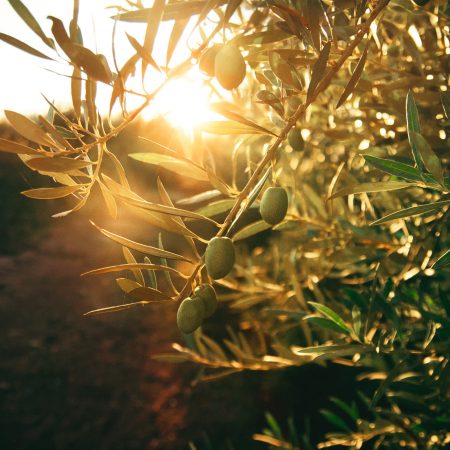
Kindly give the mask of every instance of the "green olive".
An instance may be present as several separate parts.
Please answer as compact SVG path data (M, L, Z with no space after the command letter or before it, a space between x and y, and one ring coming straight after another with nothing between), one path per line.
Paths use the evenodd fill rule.
M288 136L288 142L291 147L296 151L303 151L304 149L304 145L305 145L301 132L302 131L298 128L294 128L289 131Z
M211 47L205 50L202 54L199 60L199 69L205 74L213 78L215 74L215 59L217 54L223 46L219 44L216 44Z
M269 187L264 193L261 200L260 207L260 213L263 220L269 224L274 225L280 223L284 218L286 214L288 207L288 197L287 193L285 189L281 187Z
M184 333L188 334L193 332L201 325L204 315L205 310L203 302L198 298L193 297L193 298L188 297L183 300L179 306L177 313L177 325L180 330Z
M225 277L232 269L235 261L235 254L233 242L227 237L214 237L208 244L205 253L205 263L207 272L212 279L217 279Z
M227 90L231 90L238 87L244 79L246 74L246 65L243 57L238 49L231 45L225 45L218 52L215 58L215 75L220 84Z
M205 310L204 317L206 318L211 316L215 311L217 307L217 300L216 293L213 287L209 284L202 284L196 288L194 292L195 296L199 297L203 303Z

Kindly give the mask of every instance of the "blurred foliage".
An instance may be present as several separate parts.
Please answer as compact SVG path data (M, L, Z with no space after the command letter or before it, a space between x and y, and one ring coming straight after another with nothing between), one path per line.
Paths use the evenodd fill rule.
M18 154L25 165L50 179L48 186L22 192L35 199L72 198L75 206L54 216L61 217L84 207L94 189L99 189L113 219L124 210L160 231L159 236L136 241L97 226L98 231L124 248L124 262L87 273L126 272L116 282L130 302L89 312L96 315L155 302L181 302L201 283L210 282L202 261L205 245L215 236L231 236L238 256L232 274L214 282L219 294L220 308L229 310L229 323L207 335L201 328L173 347L175 352L154 357L169 362L193 361L203 367L200 379L209 380L244 370L272 370L313 363L323 365L331 362L359 368L362 389L349 404L333 396L328 409L321 411L332 427L317 448L339 445L360 449L369 440L374 448L442 448L450 445L450 411L449 186L449 12L447 1L412 2L408 0L180 1L155 0L151 7L130 0L126 7L112 6L114 20L126 22L131 34L136 22L147 26L143 43L128 34L133 50L122 67L84 47L76 0L68 31L58 18L52 17L51 37L19 0L9 2L46 47L42 52L14 37L0 34L0 39L38 57L63 59L71 69L72 114L65 114L50 102L49 114L34 121L14 111L4 112L23 142L0 139L0 151ZM184 76L210 46L224 43L238 47L246 62L246 78L239 88L226 92L212 77L201 75L211 97L211 109L223 119L205 122L190 134L156 120L140 151L129 154L143 173L154 166L155 192L139 196L128 174L129 161L113 142L150 103L167 82ZM267 412L268 428L254 437L272 448L313 449L307 426L293 423L281 424ZM273 227L258 216L259 199L268 186L283 186L289 193L289 208L284 220ZM152 51L162 21L174 24L168 42L166 61L158 61ZM132 78L144 79L149 70L165 74L161 85L137 92L127 86ZM95 103L98 83L111 86L110 114L101 114ZM192 51L186 61L172 63L175 47L185 45ZM293 127L301 131L302 144L293 149L285 138ZM142 105L129 113L126 105L129 95L142 98ZM122 112L118 122L110 115L118 104Z

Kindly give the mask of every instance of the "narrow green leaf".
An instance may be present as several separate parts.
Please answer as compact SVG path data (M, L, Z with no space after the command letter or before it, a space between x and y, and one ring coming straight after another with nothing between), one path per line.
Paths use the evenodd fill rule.
M235 200L233 199L222 199L208 204L202 207L195 212L204 216L211 217L221 214L230 210L234 206Z
M356 87L359 81L363 71L366 62L368 51L368 46L366 45L365 49L362 54L355 69L338 102L336 106L336 109L340 107L346 100L351 94Z
M36 56L45 59L52 60L52 58L51 58L16 38L6 34L2 33L0 33L0 40L2 40L10 45L15 47L34 56Z
M261 220L248 225L247 225L234 234L232 238L234 242L245 239L266 230L270 229L273 226L262 220Z
M414 146L419 153L426 169L428 170L441 185L444 185L444 178L443 169L440 160L430 146L426 139L420 134L414 131L411 131L410 134L411 145Z
M448 92L440 91L440 95L441 101L444 111L447 120L450 120L450 96Z
M370 192L383 192L397 190L407 188L413 186L417 186L417 184L408 182L389 181L385 182L379 182L361 183L361 184L344 188L334 193L329 199L340 197L352 194L356 194Z
M423 165L422 161L420 157L420 153L412 139L412 132L420 133L421 131L418 112L416 104L413 95L412 91L409 91L407 95L406 102L406 116L408 137L411 147L414 159L420 174L423 170Z
M256 199L261 191L272 171L271 167L269 167L261 178L249 194L247 198L243 201L237 214L235 218L231 224L227 232L227 235L230 235L242 215L251 207L253 203Z
M415 168L411 166L397 161L377 157L367 154L362 155L366 161L381 170L392 175L407 179L414 181L423 181L419 171Z
M314 65L312 71L311 78L307 93L307 98L306 102L310 103L315 90L318 84L323 77L327 66L327 63L331 47L331 41L328 41L323 47L319 55L318 59Z
M433 203L425 204L417 206L406 208L402 210L397 211L387 215L382 218L375 221L370 224L371 226L380 224L388 222L394 220L422 214L438 210L445 206L450 204L450 200L444 200Z
M72 186L63 186L51 188L40 188L23 191L20 193L30 198L39 199L51 199L62 198L67 196L75 192L80 189L81 185L76 185Z
M326 409L321 409L320 412L327 420L338 428L344 431L348 432L352 432L351 428L348 426L344 420L332 412Z
M339 333L343 333L348 334L348 333L333 321L327 318L314 316L307 316L303 319L308 321L308 323L312 323L312 324L324 329Z
M445 253L440 256L433 264L431 267L434 269L439 269L446 266L450 265L450 249L448 249Z
M319 303L310 301L308 303L317 311L321 314L335 323L338 327L342 329L342 331L348 334L351 334L351 329L340 316L328 307Z
M7 0L21 18L34 33L39 36L46 45L53 49L54 49L54 45L52 40L48 38L45 34L37 21L26 6L19 0Z
M93 222L91 220L91 224L97 228L100 232L110 239L128 248L133 249L141 253L162 258L192 262L190 260L183 256L167 251L154 247L139 243L128 239L99 227Z
M291 348L294 353L298 355L323 355L328 354L332 356L341 356L352 355L359 352L366 350L370 347L366 345L352 344L344 344L340 345L339 344L335 345L326 345L310 347L298 347L294 346Z

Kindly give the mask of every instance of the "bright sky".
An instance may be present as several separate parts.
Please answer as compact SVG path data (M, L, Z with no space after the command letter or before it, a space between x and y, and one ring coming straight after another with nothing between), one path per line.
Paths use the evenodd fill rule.
M70 78L60 76L45 69L49 69L59 73L70 74L72 69L65 63L51 62L28 54L0 41L0 58L2 69L0 73L0 120L4 118L3 110L10 109L25 114L46 114L48 106L41 94L42 93L62 109L71 105L70 92ZM104 54L112 67L112 59L111 38L114 21L110 17L116 11L104 9L111 4L126 5L125 1L98 0L94 1L80 0L79 23L81 27L85 46L95 52ZM52 51L33 33L15 12L7 1L1 1L0 6L0 32L16 37L36 49L53 57ZM72 0L56 0L40 1L22 0L37 20L46 34L51 37L51 21L45 18L50 15L60 18L68 29L72 14ZM125 36L125 30L142 44L145 33L145 24L118 23L116 30L116 53L120 67L134 51ZM166 43L172 25L168 22L163 22L154 49L154 58L161 63L165 62ZM182 85L172 85L171 90L175 92L188 90L190 94L190 101L198 101L201 95L201 86L186 86L186 80ZM110 88L98 83L98 105L101 110L108 111ZM187 57L185 45L181 42L174 56L174 60ZM152 2L146 2L150 7Z

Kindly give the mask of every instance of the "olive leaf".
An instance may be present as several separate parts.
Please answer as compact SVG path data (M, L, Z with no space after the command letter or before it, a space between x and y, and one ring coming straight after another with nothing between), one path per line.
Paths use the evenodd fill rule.
M332 199L343 196L353 194L372 192L383 192L396 190L403 189L413 186L417 186L417 184L408 182L392 181L385 182L376 182L362 183L354 186L350 186L339 190L332 194L328 199Z
M29 155L42 155L42 152L10 140L0 138L0 151L11 153Z
M25 52L38 57L49 60L53 60L50 57L35 49L27 44L12 36L8 35L4 33L0 33L0 40L4 41L10 45L15 47Z
M140 269L162 271L168 271L179 276L184 277L182 273L175 269L165 265L161 265L148 263L129 263L125 264L121 264L94 269L88 271L81 274L81 276L90 275L95 275L128 270L133 270Z
M32 141L41 145L50 147L55 146L55 143L48 134L43 131L39 126L29 119L23 115L19 113L9 110L5 110L4 112L7 119L10 123L13 128L20 134L31 141Z
M450 204L450 200L437 201L437 202L410 207L391 213L375 221L370 224L371 226L380 224L388 222L394 220L422 214L430 212L437 211Z
M419 153L425 167L434 177L441 185L444 185L444 178L443 169L440 160L431 148L429 144L425 138L420 134L414 131L410 131L410 136L411 146L415 148Z
M20 193L30 198L39 199L51 199L62 198L70 195L74 193L79 190L83 186L79 185L75 185L71 186L64 186L49 188L40 188L23 191Z
M331 43L329 40L323 47L316 62L313 67L311 75L311 79L308 87L306 103L310 103L313 96L316 88L320 81L323 77L326 70L328 59L330 53L331 47Z
M162 258L180 260L188 262L193 262L183 256L167 251L154 247L133 241L116 234L108 231L102 228L97 226L94 222L90 221L92 225L98 229L101 233L110 239L128 248L133 249L141 253Z
M368 42L350 79L336 105L336 109L340 107L346 100L351 94L357 85L362 75L367 58L368 50Z
M54 45L53 41L46 36L42 29L37 21L26 6L19 0L7 0L21 18L34 33L41 38L44 43L51 48L54 49Z
M421 134L421 129L420 125L418 112L416 104L413 95L412 91L408 91L406 99L406 113L407 129L408 137L411 147L415 163L416 163L419 172L423 172L423 165L422 160L420 156L420 152L415 141L413 141L412 134L414 132Z
M40 157L38 158L34 158L27 161L27 165L33 169L44 172L62 172L64 173L74 171L85 168L92 165L92 162L78 159L74 159L65 157L56 157L52 158L44 157Z

